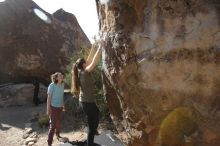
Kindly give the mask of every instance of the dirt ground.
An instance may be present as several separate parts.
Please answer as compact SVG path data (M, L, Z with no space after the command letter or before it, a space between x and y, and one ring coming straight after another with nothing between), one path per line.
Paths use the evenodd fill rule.
M37 142L33 145L36 146L47 146L47 137L48 127L44 128L39 128L36 121L33 121L33 116L37 113L45 113L46 108L46 104L42 104L36 107L34 106L25 106L15 107L1 108L0 111L0 146L20 146L25 145L25 139L22 138L27 123L31 123L31 128L34 130L32 131L37 133ZM68 137L70 141L78 141L86 139L86 125L84 121L80 121L82 122L71 120L74 118L70 118L62 122L62 129L61 136ZM108 129L106 125L106 124L101 122L99 128L99 132L101 132L107 129ZM54 140L53 145L56 146L60 143L54 136Z

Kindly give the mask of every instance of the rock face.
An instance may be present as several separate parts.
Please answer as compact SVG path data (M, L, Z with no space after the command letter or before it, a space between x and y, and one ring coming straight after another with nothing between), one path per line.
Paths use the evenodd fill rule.
M34 89L34 85L32 84L8 84L3 86L1 86L0 89L0 107L18 106L23 105L29 105L33 104ZM38 98L41 102L45 102L47 98L47 87L42 84L40 84L39 89Z
M64 71L65 66L70 62L70 57L82 48L87 48L90 46L90 42L80 27L74 15L68 13L61 9L56 12L52 15L49 14L43 10L36 4L31 0L7 0L0 3L0 67L1 65L0 74L0 83L4 82L13 81L22 81L26 79L29 80L30 77L37 77L46 81L50 80L50 74L56 71Z
M214 0L161 0L157 1L153 0L96 0L100 23L100 29L102 36L105 40L105 48L103 52L103 78L105 86L105 90L112 118L120 133L125 135L123 140L129 146L220 146L220 140L220 73L220 1Z

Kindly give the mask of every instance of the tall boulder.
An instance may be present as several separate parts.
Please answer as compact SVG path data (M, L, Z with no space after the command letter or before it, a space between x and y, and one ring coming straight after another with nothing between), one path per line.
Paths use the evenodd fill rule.
M64 71L66 65L70 63L70 59L72 55L78 52L83 48L90 48L90 42L78 23L76 17L72 14L68 13L61 9L57 11L52 15L46 12L31 0L6 0L0 3L0 67L1 65L0 74L0 83L15 81L21 82L32 79L32 77L36 77L47 83L50 81L50 74L56 71Z
M105 48L102 53L103 59L103 79L105 86L105 91L112 118L121 136L121 139L129 146L220 146L220 47L220 1L214 0L96 0L98 14L100 22L100 31L105 42Z

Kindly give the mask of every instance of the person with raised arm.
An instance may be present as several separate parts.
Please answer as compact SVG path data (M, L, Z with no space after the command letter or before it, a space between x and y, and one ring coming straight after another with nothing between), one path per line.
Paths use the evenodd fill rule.
M87 116L88 128L87 142L87 146L94 146L94 137L97 133L98 134L97 130L99 122L99 110L97 106L95 101L96 99L95 94L96 96L95 89L95 85L92 76L92 74L95 68L98 64L100 59L101 53L101 49L103 45L103 42L100 42L97 51L96 49L96 45L92 45L92 47L89 55L86 61L83 57L79 59L73 64L72 73L72 92L75 96L79 96L80 105Z

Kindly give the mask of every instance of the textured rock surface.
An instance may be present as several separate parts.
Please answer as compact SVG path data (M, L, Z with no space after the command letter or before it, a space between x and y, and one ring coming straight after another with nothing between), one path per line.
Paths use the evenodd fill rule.
M0 87L0 107L16 106L21 105L29 105L33 104L34 87L33 84L10 84ZM45 102L47 98L47 87L42 84L40 84L39 90L38 97L41 102Z
M86 48L90 46L90 42L80 27L74 15L68 13L61 9L56 12L52 15L45 12L38 6L31 0L7 0L0 3L0 67L1 65L0 74L0 83L3 82L18 80L23 80L35 76L45 80L50 80L49 77L50 74L56 71L63 71L65 67L69 62L70 56L83 48ZM34 9L38 9L36 12L43 18L41 19L34 13ZM42 15L38 10L43 11L46 15ZM41 20L45 19L46 21Z
M122 0L96 0L100 23L100 29L106 44L103 52L104 68L103 75L107 99L112 117L120 132L125 135L123 140L130 146L188 146L220 146L220 74L220 1L214 0ZM170 139L177 139L173 143Z

